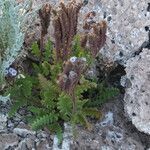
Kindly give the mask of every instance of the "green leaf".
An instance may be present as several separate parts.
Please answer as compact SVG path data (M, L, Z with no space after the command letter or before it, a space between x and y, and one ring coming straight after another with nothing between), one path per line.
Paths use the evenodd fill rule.
M56 94L51 91L49 92L47 89L45 92L44 90L43 96L44 94L42 101L42 105L46 108L50 110L48 111L52 111L55 110L56 104L55 100L58 98L54 96L58 96Z
M80 43L81 40L80 35L75 35L74 38L72 46L72 56L81 57L82 57L86 58L87 62L88 66L89 65L94 61L90 53L90 50L86 49L82 47L81 46L81 41Z
M79 54L81 50L80 40L80 36L79 35L75 35L77 36L74 36L74 39L72 47L73 54L71 55L78 57L79 57Z
M42 56L41 55L41 53L38 45L37 42L34 42L31 47L32 49L31 53L35 56L38 57Z
M77 100L77 109L78 111L82 111L82 110L84 106L85 104L86 106L86 103L90 100L88 99L84 99L80 100Z
M22 94L27 98L29 98L30 97L32 93L31 94L32 90L32 86L33 86L31 79L30 81L30 78L26 77L22 83L22 86L20 87L22 91Z
M14 102L8 114L9 117L13 117L15 115L19 108L20 108L25 105L26 105L26 103L22 103L21 98L20 100L16 100L15 104Z
M49 39L45 46L44 56L44 60L47 61L51 60L50 59L50 57L52 57L53 50L52 52L53 48L52 43L50 40L51 39Z
M51 65L46 61L44 61L41 66L42 66L42 74L46 76L48 76L50 73L50 69Z
M28 106L28 110L32 112L33 114L34 112L34 115L40 116L44 115L44 113L45 109L37 107L38 106Z
M58 140L58 144L61 144L63 140L63 134L62 127L59 125L55 126L58 127L56 129L56 133Z
M34 71L35 74L42 73L42 70L41 67L42 69L41 65L37 65L36 63L32 63L32 64Z
M80 124L84 126L89 130L91 130L92 126L88 121L85 115L81 113L76 113L78 114L73 115L73 124Z
M99 111L95 108L83 108L83 110L82 111L84 115L91 117L95 117L96 119L100 119L100 118L102 115L100 111Z
M49 126L49 125L54 123L58 121L58 115L56 114L50 113L52 114L47 114L43 116L41 116L41 117L36 119L32 124L33 125L31 125L33 130L43 129L45 126Z
M51 73L50 71L51 75L51 79L54 83L55 81L56 80L58 76L61 71L62 67L62 64L61 63L57 63L53 65L51 65Z
M75 93L78 98L82 98L82 94L90 89L98 87L96 86L98 85L94 82L88 80L83 77L85 76L82 76L81 80L80 78L80 83L81 84L77 85L75 92Z
M41 88L44 89L48 88L49 84L50 84L48 80L41 74L38 74L38 78Z
M58 104L57 102L58 108L58 109L63 117L64 117L65 120L67 120L71 117L72 109L72 103L71 99L67 94L63 93L61 93L58 99Z
M58 140L58 144L61 144L63 139L63 132L62 128L64 128L57 122L54 123L49 125L48 127L51 132L55 132L57 136Z
M113 98L119 94L119 90L118 89L113 87L109 87L102 82L103 83L98 84L97 88L91 89L87 92L89 92L89 99L90 99L87 104L88 107L96 107L101 105L109 100Z

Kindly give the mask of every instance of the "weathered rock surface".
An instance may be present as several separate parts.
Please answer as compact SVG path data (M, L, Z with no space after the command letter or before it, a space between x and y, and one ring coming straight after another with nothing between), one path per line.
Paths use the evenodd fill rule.
M14 128L13 132L18 135L22 137L26 137L27 135L31 135L36 133L37 132L25 129L19 128Z
M8 134L0 134L0 150L4 150L10 147L15 146L18 144L19 140L18 136L16 134L10 133Z
M72 150L80 149L89 150L142 150L150 148L150 138L149 136L139 132L124 115L123 106L123 97L119 98L114 101L109 102L103 105L103 107L102 111L104 115L104 117L98 121L94 126L93 124L93 130L91 131L87 131L84 129L79 127L78 131L80 132L77 136L76 142L71 146Z
M150 134L150 50L146 49L144 49L142 53L134 58L129 60L127 63L126 74L127 72L126 78L127 76L126 81L128 81L128 86L127 86L124 100L125 102L125 109L129 117L132 121L132 122L137 128L139 130L146 133Z
M117 61L122 64L126 64L126 61L131 58L138 49L143 43L144 42L148 40L147 32L145 30L145 26L148 26L150 22L150 14L147 10L149 0L125 0L127 1L119 0L110 0L112 1L106 0L101 0L103 1L99 1L99 6L95 5L95 8L99 7L100 12L99 12L101 15L105 13L102 12L106 12L107 16L108 24L108 32L106 45L104 49L102 49L102 53L108 57L108 58L112 58L115 61Z
M52 150L52 149L49 144L47 140L45 140L38 142L36 145L36 149L39 150Z
M15 149L18 150L27 150L27 147L25 139L23 140L19 143L17 148Z
M7 116L1 113L0 114L0 132L3 132L6 128L7 120Z

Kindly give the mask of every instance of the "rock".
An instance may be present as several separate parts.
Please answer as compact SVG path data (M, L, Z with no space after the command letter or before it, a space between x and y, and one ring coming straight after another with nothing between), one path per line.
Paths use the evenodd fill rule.
M117 143L121 141L122 141L123 137L123 134L119 132L115 131L108 130L106 137L107 140L111 140L111 143L113 140L113 143Z
M26 124L22 121L18 123L20 124L17 125L17 128L25 129L30 130L31 128Z
M99 147L99 141L97 140L93 140L92 143L93 143L93 147L96 149L100 148Z
M26 140L25 139L23 140L19 143L17 148L15 149L18 150L28 150L26 143Z
M113 119L113 113L112 112L108 112L105 116L104 120L99 124L102 126L108 126L113 125L114 120Z
M6 104L10 99L10 95L4 96L0 95L0 102L3 102L6 106Z
M72 126L70 124L64 123L64 131L63 136L62 149L69 150L70 143L74 142L71 140L73 140L72 136L73 138L72 131Z
M32 134L30 135L34 135L36 132L35 131L31 131L26 129L18 128L14 128L13 132L18 135L22 137L27 137L25 136Z
M39 131L38 135L37 133L37 138L40 138L38 139L42 138L46 138L50 136L46 131Z
M52 149L49 145L48 141L46 140L45 140L38 142L36 145L36 150L52 150Z
M147 6L148 0L142 2L138 0L136 1L132 1L128 0L124 1L115 0L117 1L110 0L112 1L103 0L100 2L102 6L98 5L102 14L104 10L105 10L107 14L107 21L109 17L110 14L111 16L111 21L108 21L108 26L110 30L108 30L107 36L109 37L106 42L107 44L104 49L101 50L102 53L109 58L112 58L122 64L126 64L126 61L132 57L133 53L137 51L140 46L146 41L148 40L147 32L145 30L145 26L149 25L149 20L150 16L147 12Z
M125 106L125 110L130 119L135 126L138 130L148 134L150 134L150 50L146 49L144 49L142 53L134 58L130 59L127 63L126 68L126 77L129 82L130 80L130 86L126 88L125 96L124 98Z
M18 150L34 150L36 145L35 141L35 137L34 136L30 136L26 138L25 138L19 143L17 148L15 149Z
M120 150L144 150L144 148L141 143L134 140L134 139L130 137L128 138L127 139L128 142L127 143L123 143L119 149Z
M73 140L72 136L73 138L72 132L72 128L70 124L64 123L64 128L63 139L62 144L60 149L59 146L59 145L57 136L54 136L53 145L53 150L70 150L70 146L72 142L73 144L72 138Z
M126 138L125 140L125 135L123 129L120 128L113 125L108 128L104 127L103 128L102 134L103 140L103 142L107 144L107 146L109 146L113 148L114 149L118 149L116 148L120 149L119 148L122 144L123 143L127 143Z
M36 141L37 137L36 138L36 134L29 134L25 137L30 139Z
M6 129L7 121L7 115L1 114L0 112L0 132L4 131Z
M34 140L30 138L26 138L25 141L26 145L29 150L35 148L35 146L36 144Z
M13 121L17 123L17 124L22 120L22 116L20 114L16 113L15 116L14 118L13 116Z
M19 139L17 135L13 133L8 133L10 134L0 134L0 150L4 150L8 148L8 147L12 147L17 145L19 141Z
M102 150L112 150L112 147L108 146L104 145L106 146L102 146L101 149Z
M8 120L7 123L7 128L12 129L14 128L14 123L10 120Z

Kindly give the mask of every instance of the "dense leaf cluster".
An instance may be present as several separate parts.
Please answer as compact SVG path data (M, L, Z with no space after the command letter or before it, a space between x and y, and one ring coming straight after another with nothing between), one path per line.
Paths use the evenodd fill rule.
M86 105L89 100L84 98L83 93L87 91L92 88L96 88L96 83L86 80L83 74L81 78L75 89L76 107L76 112L73 112L73 105L72 98L69 94L65 92L60 89L57 82L58 74L62 72L62 66L63 66L62 62L55 62L55 55L53 52L52 44L49 40L45 47L45 51L41 55L40 50L36 42L33 44L31 54L35 57L40 59L40 63L32 63L32 73L29 75L24 74L25 78L21 78L17 79L12 87L10 87L9 91L11 95L11 99L13 99L13 104L9 114L12 116L16 113L19 108L26 106L29 111L33 114L27 118L30 122L33 129L37 130L38 129L47 128L57 133L60 135L62 128L62 124L65 120L65 122L69 122L73 125L77 124L81 124L85 126L89 129L91 128L91 124L89 122L87 118L89 116L97 118L101 117L101 113L95 108L90 107ZM82 50L76 49L77 56L81 55ZM51 58L54 61L50 62Z

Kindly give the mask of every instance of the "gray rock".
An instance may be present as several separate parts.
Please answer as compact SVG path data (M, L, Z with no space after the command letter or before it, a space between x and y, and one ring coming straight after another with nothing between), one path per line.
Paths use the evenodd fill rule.
M113 148L109 146L105 145L101 147L101 150L113 150Z
M113 113L112 112L108 112L105 116L104 120L99 124L102 126L108 126L113 125L114 121L113 117Z
M50 135L45 131L39 131L38 135L37 133L37 138L46 138Z
M17 124L21 121L22 117L20 114L16 113L15 116L14 118L13 116L13 122L14 120Z
M107 140L110 140L114 142L115 143L121 142L123 139L123 134L119 132L115 131L108 130L106 137Z
M46 140L45 140L38 142L36 145L36 150L51 150L53 149L49 146L49 142Z
M18 135L22 137L26 137L26 136L31 134L32 135L33 135L37 132L29 130L21 128L14 128L13 132Z
M13 130L14 126L15 126L14 123L10 120L8 120L7 123L7 127L9 130Z
M125 110L127 114L131 120L138 130L144 132L148 134L150 134L150 51L146 49L144 49L142 53L134 58L130 59L127 63L126 68L126 76L129 81L130 79L131 85L131 86L127 88L126 89L124 100L125 104Z
M7 115L1 114L0 112L0 132L4 131L6 129L7 121Z
M34 140L30 138L26 138L25 140L27 148L30 150L34 148L35 148L36 143L35 142Z
M128 143L123 143L119 149L120 150L144 150L144 148L141 143L138 142L133 139L134 138L128 137L130 138L127 138Z
M59 148L58 143L59 145L57 136L54 137L53 144L53 150L70 150L70 144L74 142L73 141L72 128L70 124L64 123L64 130L63 137L62 146L63 147Z
M17 145L19 141L19 139L17 135L13 133L9 133L11 134L0 134L0 150L4 150L8 148L10 145L12 147Z
M17 148L15 149L18 150L28 150L26 143L26 140L25 139L23 140L19 143Z
M28 134L26 138L28 138L35 141L37 138L36 139L36 134L32 135L34 134L29 134L29 136Z
M10 95L6 96L4 96L0 95L0 101L1 101L5 104L10 100L10 96L9 98Z

